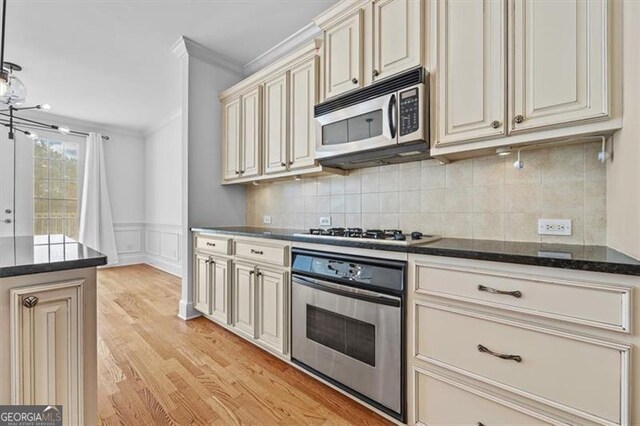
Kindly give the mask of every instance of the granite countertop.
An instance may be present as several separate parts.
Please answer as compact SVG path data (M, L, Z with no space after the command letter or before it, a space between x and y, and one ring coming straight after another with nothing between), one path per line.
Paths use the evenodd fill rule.
M360 240L320 240L294 234L308 232L303 230L250 227L192 227L192 231L235 235L342 246L387 251L392 251L510 263L629 275L640 276L640 262L620 252L605 246L591 246L560 244L497 241L449 238L443 238L434 242L410 246L392 245Z
M50 239L46 236L36 236L4 237L0 238L0 278L48 272L52 272L105 265L107 261L106 256L67 237L52 235Z

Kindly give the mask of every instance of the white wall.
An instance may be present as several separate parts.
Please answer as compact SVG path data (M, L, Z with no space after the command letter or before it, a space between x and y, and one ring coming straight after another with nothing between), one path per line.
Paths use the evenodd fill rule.
M145 222L144 230L145 262L176 275L181 276L181 260L182 252L181 248L182 202L182 123L181 112L179 111L163 120L157 125L145 132L144 151L144 164L145 176L144 180Z
M614 135L613 158L607 168L607 242L609 246L640 260L640 98L640 25L640 2L627 1L621 3L624 9L622 26L614 24L615 29L622 27L623 37L623 45L622 52L616 52L622 55L623 71L623 128Z

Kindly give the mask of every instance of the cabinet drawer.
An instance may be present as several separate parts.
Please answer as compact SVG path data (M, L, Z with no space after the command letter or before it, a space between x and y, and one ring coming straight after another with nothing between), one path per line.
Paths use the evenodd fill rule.
M196 234L194 238L195 238L195 247L197 250L201 250L216 254L229 255L231 254L231 248L232 238L217 235L201 234Z
M425 370L415 369L414 373L415 387L415 423L421 425L528 425L565 424L541 414L470 386Z
M288 266L288 257L289 249L288 245L277 244L273 243L251 240L235 240L235 257L242 258L258 262L266 263L281 266Z
M629 332L630 316L630 288L599 283L587 283L564 280L553 280L549 278L479 269L467 270L446 265L418 263L416 264L415 285L416 292L492 306L606 329Z
M434 304L418 302L415 306L415 354L418 358L435 364L593 421L618 424L627 422L628 392L629 347L489 315ZM520 357L520 361L500 358L496 355L511 355Z

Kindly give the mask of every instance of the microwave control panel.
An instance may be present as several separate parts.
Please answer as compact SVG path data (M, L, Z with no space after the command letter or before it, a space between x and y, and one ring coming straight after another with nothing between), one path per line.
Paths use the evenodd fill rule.
M419 113L419 92L418 87L400 92L399 97L400 98L399 105L399 135L404 136L418 131L420 122Z

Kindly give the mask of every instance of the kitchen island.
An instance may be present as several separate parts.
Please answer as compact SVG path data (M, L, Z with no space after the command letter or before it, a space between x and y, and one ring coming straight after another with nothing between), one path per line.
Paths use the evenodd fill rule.
M95 424L97 399L96 308L96 267L107 264L106 256L67 237L53 235L0 238L0 404L15 404L62 405L64 424Z

